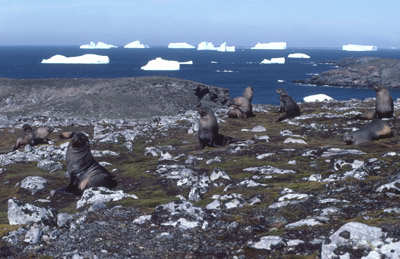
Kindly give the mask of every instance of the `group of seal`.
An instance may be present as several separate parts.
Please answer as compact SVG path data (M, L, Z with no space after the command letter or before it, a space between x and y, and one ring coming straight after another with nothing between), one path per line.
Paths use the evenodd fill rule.
M231 118L245 118L252 117L253 115L252 106L251 102L253 97L253 88L251 87L246 87L242 97L236 97L231 100L229 104L229 105L234 108L228 111L228 117Z
M393 100L387 88L382 84L374 84L373 87L376 93L376 101L374 110L370 110L362 114L355 117L354 119L371 120L373 121L367 124L359 130L354 132L344 134L344 141L348 144L358 144L387 137L394 136L388 123L381 120L383 118L393 118L394 109L394 105Z

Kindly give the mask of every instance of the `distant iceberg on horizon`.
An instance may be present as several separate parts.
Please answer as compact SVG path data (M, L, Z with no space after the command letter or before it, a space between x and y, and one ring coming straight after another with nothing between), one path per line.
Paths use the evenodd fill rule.
M156 59L148 61L148 63L144 66L141 67L142 70L155 71L155 70L160 71L169 71L180 70L180 64L178 61L170 60L165 60L160 57L157 57Z
M342 50L347 51L377 51L377 46L369 45L360 45L352 44L342 45Z
M303 100L306 102L320 102L333 100L334 99L329 96L324 94L314 94L316 95L312 95L304 97Z
M178 42L176 43L169 43L168 48L185 49L195 49L196 47L185 42Z
M253 47L250 48L254 50L260 49L267 50L280 50L287 49L287 43L285 42L272 42L268 43L258 43Z
M117 48L119 47L110 44L106 44L106 43L99 41L96 45L96 43L92 41L91 40L89 44L85 44L80 46L81 49L104 49Z
M309 59L310 57L309 55L302 53L292 53L288 55L288 58L302 58Z
M110 57L106 56L91 54L85 54L85 55L73 57L66 57L62 55L55 55L48 59L43 59L41 63L46 64L108 64L109 62L109 58Z
M197 49L198 50L217 50L217 49L213 44L212 42L204 42L206 41L199 43Z
M260 64L285 64L285 58L283 57L279 57L281 58L271 58L271 60L265 59L260 62Z
M142 44L139 40L132 42L125 45L124 48L149 48L151 48L147 45Z
M234 52L236 51L235 46L229 46L225 45L228 43L225 42L221 44L217 49L217 51L222 52Z

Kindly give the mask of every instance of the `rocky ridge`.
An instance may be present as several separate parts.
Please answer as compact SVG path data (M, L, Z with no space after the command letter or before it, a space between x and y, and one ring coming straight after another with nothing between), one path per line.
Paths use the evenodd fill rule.
M51 143L0 155L1 204L0 229L1 236L0 251L5 258L47 256L57 258L154 258L160 257L197 258L292 258L337 258L341 256L349 258L395 258L400 255L400 210L399 206L400 196L399 127L396 119L388 120L392 127L395 137L348 147L343 140L344 133L361 127L367 122L350 119L374 105L373 98L363 101L356 100L301 104L302 116L276 123L279 116L278 107L269 105L254 105L255 117L240 120L226 118L227 108L215 109L222 133L242 140L224 147L197 150L198 114L192 110L173 116L160 116L143 119L92 119L21 116L16 117L0 116L0 145L10 146L25 122L33 126L48 125L55 127ZM119 184L114 190L95 188L86 191L82 197L56 195L53 191L69 183L65 173L65 153L68 142L56 138L60 131L83 130L89 134L93 152L97 158L115 177ZM395 112L400 109L400 101L395 101Z
M366 57L358 58L350 57L342 60L330 62L334 65L339 67L338 69L330 70L317 75L315 75L308 79L297 80L293 81L296 83L316 85L324 85L346 87L371 87L375 83L381 83L390 88L396 88L400 87L400 60L371 57Z

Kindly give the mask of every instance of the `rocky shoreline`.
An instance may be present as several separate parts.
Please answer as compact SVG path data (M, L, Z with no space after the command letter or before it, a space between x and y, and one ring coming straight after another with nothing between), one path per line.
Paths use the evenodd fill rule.
M267 105L253 105L254 117L243 119L229 119L226 107L214 108L222 133L242 140L224 147L197 150L198 113L193 109L171 116L156 116L144 118L74 118L46 116L0 115L0 143L2 147L11 146L25 122L35 127L46 125L55 128L49 143L0 155L0 180L2 184L0 208L0 254L6 258L157 258L162 257L193 258L335 258L342 256L349 258L395 258L400 255L400 178L399 169L400 126L398 122L400 100L395 101L395 118L386 121L391 125L394 137L352 146L346 145L343 140L344 133L359 129L367 122L351 119L374 106L374 98L365 100L337 101L300 104L302 115L279 123L275 122L281 115L277 106ZM114 189L95 188L85 191L82 197L57 194L53 191L68 184L64 156L69 142L57 137L62 131L83 131L89 135L92 150L97 160L113 174L119 185Z
M375 83L381 83L390 88L400 88L400 60L379 58L375 57L367 57L357 58L351 57L336 61L329 61L334 65L340 68L328 71L327 71L307 79L295 80L294 83L317 85L325 85L343 87L353 87L357 88L366 87L371 87Z

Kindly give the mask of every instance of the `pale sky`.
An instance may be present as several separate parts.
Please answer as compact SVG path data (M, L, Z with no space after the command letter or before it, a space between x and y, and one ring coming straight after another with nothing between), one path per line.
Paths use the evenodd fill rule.
M344 44L376 45L380 48L400 47L400 0L363 0L219 0L68 0L0 0L0 45L77 45L86 44L90 41L102 41L109 44L122 45L138 40L150 46L165 46L172 42L187 42L195 46L202 41L212 41L216 46L226 41L228 45L243 46L253 46L259 42L285 41L289 47L340 47Z

